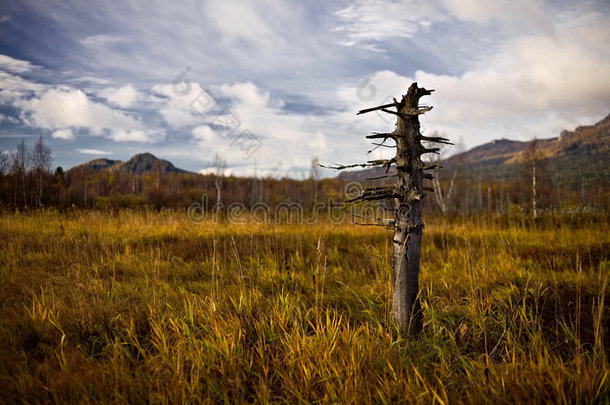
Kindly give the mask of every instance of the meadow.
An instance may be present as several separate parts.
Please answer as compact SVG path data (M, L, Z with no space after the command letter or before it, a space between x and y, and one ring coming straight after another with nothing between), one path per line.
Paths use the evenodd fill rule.
M271 224L191 223L184 212L78 211L47 211L0 214L0 401L10 403L410 403L571 404L608 403L610 392L608 356L610 249L610 228L607 218L548 221L540 224L484 218L426 218L421 265L421 295L425 324L420 339L402 335L391 323L390 247L391 233L381 228L332 223L322 220L315 225Z

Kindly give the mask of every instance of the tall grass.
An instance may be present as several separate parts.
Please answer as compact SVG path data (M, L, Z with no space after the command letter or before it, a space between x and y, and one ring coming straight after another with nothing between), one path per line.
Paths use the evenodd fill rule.
M607 222L577 227L565 225L537 227L487 222L428 220L423 243L421 282L425 326L417 342L399 333L390 322L390 234L382 229L325 223L313 225L191 224L183 213L119 212L111 216L98 212L50 212L3 214L0 219L0 390L3 402L103 403L330 402L353 403L607 403L609 398L608 291L610 236Z

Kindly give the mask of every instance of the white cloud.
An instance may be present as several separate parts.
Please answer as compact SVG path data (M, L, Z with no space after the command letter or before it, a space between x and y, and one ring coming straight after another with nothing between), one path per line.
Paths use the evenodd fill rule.
M334 31L344 36L338 43L345 46L356 46L363 50L385 53L384 42L401 38L413 38L431 30L434 25L454 18L461 21L474 22L481 25L495 24L494 28L495 32L488 33L489 39L497 35L497 31L503 30L514 32L526 30L554 34L554 29L550 10L545 7L543 2L536 0L446 0L438 2L421 2L414 0L357 0L334 13L336 25Z
M216 104L216 100L197 83L191 82L187 85L182 82L177 84L155 85L152 89L153 92L164 97L154 99L160 104L159 111L162 116L169 126L176 129L202 124L209 117L206 113L212 109Z
M36 66L27 61L16 59L6 55L0 54L0 69L14 73L21 74L32 71Z
M110 84L111 82L110 80L98 77L88 76L81 76L69 80L69 82L78 83L78 84L83 83L89 84L106 85Z
M125 114L113 110L102 104L91 101L84 92L78 89L59 88L46 91L40 97L22 101L21 105L26 113L28 122L33 125L44 128L85 127L112 128L135 127L139 128L141 124Z
M103 89L100 93L100 95L108 100L112 104L122 108L127 108L133 105L139 98L139 94L131 84L130 84L117 88L111 88Z
M367 42L372 41L383 41L395 38L409 38L420 32L424 32L429 29L433 21L438 21L446 18L442 10L432 2L419 2L412 0L401 0L397 1L385 0L380 1L364 0L358 0L346 7L333 13L339 25L335 30L345 35L346 39L340 42L342 45L349 46L357 45L373 51L381 51L378 47Z
M68 140L74 139L73 127L87 128L93 135L105 135L111 139L119 141L133 141L144 142L159 138L161 131L146 130L140 121L119 111L114 110L103 104L94 102L81 90L66 86L54 87L24 79L19 74L27 73L39 68L26 61L15 59L5 55L0 55L0 103L20 109L20 117L26 125L52 130L53 138ZM105 97L115 104L124 107L133 104L138 97L137 93L130 84L117 89L110 88L102 91Z
M199 174L208 175L214 174L215 176L218 172L218 169L214 167L207 167L200 169L198 172ZM230 168L225 168L221 173L225 176L230 176L235 175L240 176L238 175L243 175L243 172L239 170L235 170Z
M196 126L192 131L192 134L195 139L205 142L213 142L217 140L218 134L207 125Z
M146 132L142 130L118 130L110 132L110 138L115 141L126 142L128 141L133 142L147 142L151 141L151 134Z
M53 138L68 140L70 140L74 139L74 135L71 129L61 129L53 132L52 135Z
M11 105L24 97L33 95L37 92L42 90L47 86L33 82L20 76L26 73L30 73L36 70L40 70L40 67L34 65L27 61L17 59L4 55L0 54L0 104Z
M4 71L0 71L0 104L12 104L16 101L22 98L36 93L46 88L46 86L24 79L17 75Z
M233 174L252 175L255 161L257 162L259 174L268 172L274 168L283 172L287 170L306 170L312 157L326 154L329 149L325 133L335 130L341 131L333 120L326 116L305 116L285 110L283 100L272 97L269 92L259 88L251 82L224 84L213 88L216 95L229 98L228 110L238 119L239 125L229 134L214 129L208 125L198 125L192 131L193 138L207 156L217 152L232 164ZM249 143L240 144L245 136L252 136ZM242 149L242 145L253 145L252 154L246 147Z
M145 142L156 140L161 133L157 131L146 130L140 121L119 111L114 110L103 104L91 101L82 90L70 88L56 88L43 92L40 96L29 99L16 100L15 105L22 110L22 120L29 125L46 129L57 130L64 130L68 128L77 127L87 128L94 135L105 135L111 139L118 141L128 141ZM67 132L55 133L60 136L67 136Z
M508 44L502 52L479 68L467 72L460 76L442 76L418 72L415 79L430 86L438 88L444 114L453 122L497 120L515 121L516 115L521 120L526 117L534 117L550 112L571 117L588 114L602 114L607 111L610 100L610 55L603 51L610 41L610 31L600 26L558 33L558 41L544 36L530 36L517 39ZM590 48L579 46L585 39L590 44Z
M122 38L106 34L99 34L101 35L90 36L80 41L84 45L94 47L110 45L123 41Z
M77 149L77 151L83 154L96 155L108 155L112 153L112 152L102 150L94 149Z
M547 17L550 11L544 9L544 3L534 0L444 0L444 4L449 13L462 20L483 23L497 22L521 26L528 25L533 28L541 29L549 33L552 32L552 25Z
M246 0L240 1L209 0L204 3L204 12L222 35L223 39L229 42L241 41L255 45L262 49L272 49L285 44L285 40L281 34L276 32L276 28L285 27L290 23L288 16L288 9L287 4L281 1L269 0L254 2Z
M267 107L271 100L269 92L261 91L257 86L250 82L238 83L232 85L224 84L213 89L217 90L221 95L232 98L233 100L250 108L263 108ZM279 100L274 100L275 107L282 107L283 103Z
M316 152L324 152L327 148L327 143L326 138L321 131L317 131L311 135L307 141L307 145L308 149L315 153Z

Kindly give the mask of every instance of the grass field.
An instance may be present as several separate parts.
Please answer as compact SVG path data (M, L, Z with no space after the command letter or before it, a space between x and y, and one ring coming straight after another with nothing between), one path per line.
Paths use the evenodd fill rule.
M428 219L424 233L421 280L425 330L418 341L402 335L390 323L390 233L382 229L345 224L285 225L191 224L184 213L49 212L0 214L0 401L12 403L52 402L59 403L241 403L479 403L608 403L610 381L608 360L610 248L610 229L607 221L538 227L491 221Z

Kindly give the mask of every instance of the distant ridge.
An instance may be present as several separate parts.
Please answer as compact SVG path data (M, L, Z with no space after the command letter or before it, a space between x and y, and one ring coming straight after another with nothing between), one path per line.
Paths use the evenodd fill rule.
M116 173L142 175L154 172L159 173L163 175L172 173L179 174L192 173L185 170L177 168L170 162L166 160L157 158L152 153L143 153L132 156L128 161L112 160L105 158L98 158L71 168L68 173L88 169L96 172L105 171Z
M112 160L105 158L98 158L78 166L82 166L85 165L91 169L96 170L106 169L116 164L121 163L121 161L117 160Z

